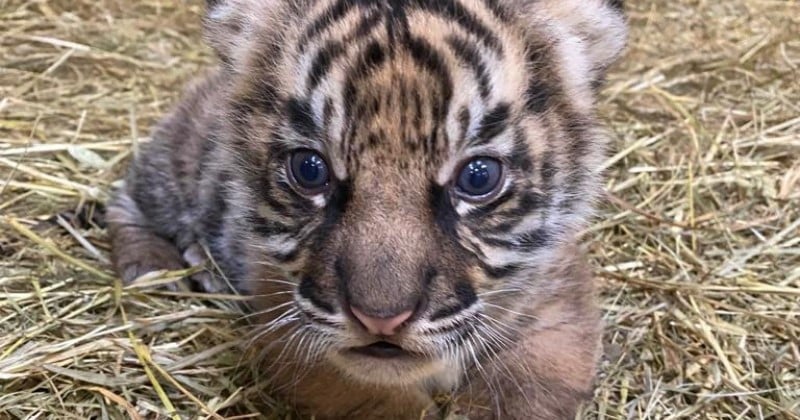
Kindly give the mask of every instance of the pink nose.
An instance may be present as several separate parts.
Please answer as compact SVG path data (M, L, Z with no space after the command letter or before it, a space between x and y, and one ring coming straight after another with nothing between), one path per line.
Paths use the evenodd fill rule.
M413 312L414 311L408 310L396 315L386 318L379 318L368 316L356 308L351 306L352 312L355 316L362 324L366 328L370 334L385 336L390 336L395 334L397 329L412 316Z

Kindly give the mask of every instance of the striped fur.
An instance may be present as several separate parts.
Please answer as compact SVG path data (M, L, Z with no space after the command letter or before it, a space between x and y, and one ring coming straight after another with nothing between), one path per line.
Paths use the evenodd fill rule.
M601 189L599 171L606 141L594 110L596 89L625 44L626 29L620 2L601 0L209 0L205 36L220 57L220 65L189 88L182 102L156 129L153 142L144 146L109 212L116 268L127 281L149 270L184 266L188 250L207 249L223 275L200 274L201 289L214 289L223 276L239 290L256 296L257 323L250 349L258 352L260 369L274 379L275 390L321 418L418 418L437 392L450 392L472 418L568 418L589 391L598 354L599 325L590 278L576 238L592 213L592 203ZM350 306L380 318L411 309L415 314L400 333L387 340L421 357L401 360L351 356L348 349L374 343L353 317ZM473 201L455 195L453 182L463 164L475 156L492 156L504 165L502 184L492 199ZM329 189L310 195L297 190L285 162L298 149L316 150L327 161L332 177Z

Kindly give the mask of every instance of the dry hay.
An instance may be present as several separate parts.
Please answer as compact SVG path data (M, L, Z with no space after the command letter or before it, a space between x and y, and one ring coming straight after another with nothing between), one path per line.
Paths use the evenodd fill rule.
M606 352L595 400L584 409L586 418L800 418L800 113L800 2L757 0L703 1L642 0L629 5L633 36L627 58L611 75L602 107L615 133L615 155L609 161L608 201L590 235L607 321ZM212 417L266 413L257 378L237 369L240 360L231 323L240 317L231 298L176 295L144 288L121 288L108 271L106 242L99 207L137 142L147 141L148 128L172 104L183 82L209 59L208 51L199 45L199 2L103 0L0 0L0 279L0 418L99 418Z

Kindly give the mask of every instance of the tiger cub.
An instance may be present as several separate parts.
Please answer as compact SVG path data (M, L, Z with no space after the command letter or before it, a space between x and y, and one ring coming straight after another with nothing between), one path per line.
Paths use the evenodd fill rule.
M207 263L210 269L189 279L199 289L218 292L228 285L253 297L254 338L250 343L263 378L270 379L274 391L302 412L320 419L413 419L439 416L446 408L472 419L565 419L574 417L580 403L591 395L600 349L601 325L589 269L578 239L601 189L600 172L606 140L595 113L595 97L605 72L625 47L627 30L620 0L208 0L205 21L205 37L219 57L219 64L193 84L136 155L125 183L108 209L115 268L126 282L148 272Z

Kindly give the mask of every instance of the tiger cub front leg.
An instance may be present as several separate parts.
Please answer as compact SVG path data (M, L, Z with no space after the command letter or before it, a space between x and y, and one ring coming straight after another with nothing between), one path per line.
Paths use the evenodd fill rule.
M163 270L173 271L187 268L184 259L176 245L170 240L156 233L150 226L149 222L139 209L135 201L125 192L121 192L109 206L107 212L108 229L112 244L112 261L114 268L126 285L145 274L156 271Z
M129 284L141 276L151 272L164 270L169 271L180 270L191 267L205 266L208 260L205 249L198 243L194 243L182 251L173 241L161 235L151 228L146 217L142 213L133 199L125 192L121 192L109 206L107 213L108 227L112 245L112 261L114 268L125 284ZM193 274L182 283L171 283L166 286L172 290L178 290L185 286L193 290L208 292L220 292L226 289L225 284L216 276L206 269Z

